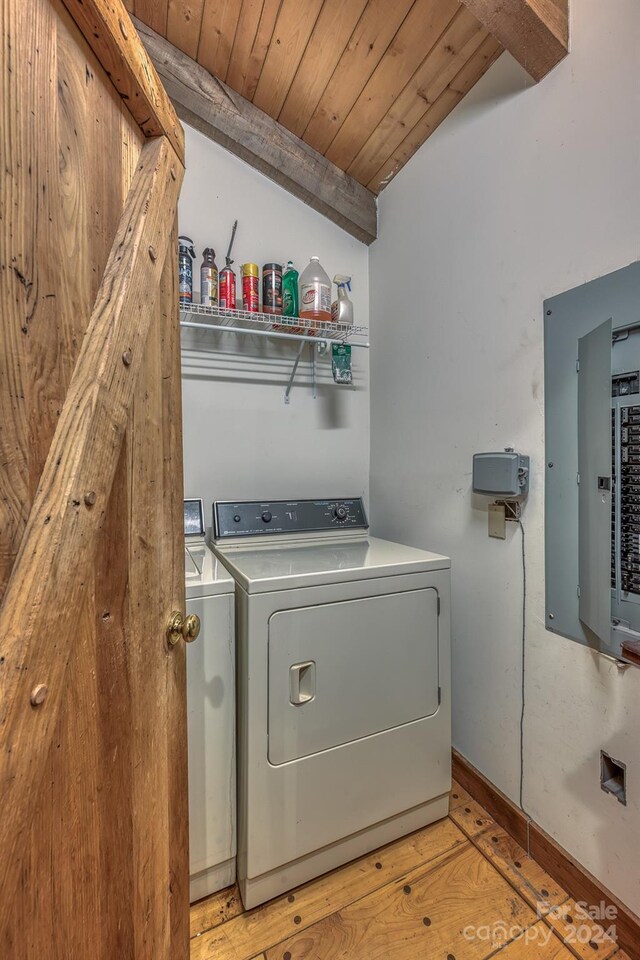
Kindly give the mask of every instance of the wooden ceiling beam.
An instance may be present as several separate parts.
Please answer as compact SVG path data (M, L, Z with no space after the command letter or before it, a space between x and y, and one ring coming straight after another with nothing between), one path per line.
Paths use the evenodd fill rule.
M141 22L134 18L135 25L151 59L180 118L248 163L364 243L369 244L377 237L377 203L373 193L284 127Z
M541 81L569 52L569 0L461 0L475 16L512 55L536 81Z
M129 16L121 3L110 0L62 0L88 43L107 72L114 86L146 137L167 136L180 160L184 164L184 135L176 116L175 110L161 85L145 51L139 42Z

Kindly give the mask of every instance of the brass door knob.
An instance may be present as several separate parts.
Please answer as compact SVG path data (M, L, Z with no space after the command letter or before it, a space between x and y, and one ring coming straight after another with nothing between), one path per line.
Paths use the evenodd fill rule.
M167 630L167 638L170 646L174 646L182 639L187 642L191 642L197 638L200 632L201 623L199 617L194 614L184 615L178 611L173 611L169 619Z

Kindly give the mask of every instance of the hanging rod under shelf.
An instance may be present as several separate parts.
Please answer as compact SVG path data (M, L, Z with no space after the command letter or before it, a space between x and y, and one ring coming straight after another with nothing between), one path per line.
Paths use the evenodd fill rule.
M370 348L368 340L351 338L365 338L369 335L367 327L336 323L328 325L318 321L237 310L227 310L217 307L208 307L198 304L192 304L187 307L181 305L180 314L180 323L181 327L239 334L244 335L248 334L279 339L320 344L326 347L333 342L348 342L354 347ZM293 332L293 328L299 328L303 323L307 332L303 333ZM283 329L273 330L274 324ZM287 327L292 328L292 332L286 332ZM209 320L219 321L213 324Z
M292 334L260 329L250 329L231 326L210 324L199 322L180 320L180 326L185 328L204 329L221 332L255 335L259 336L298 341L303 341L326 345L335 342L347 342L353 347L370 348L370 343L347 340L345 338L318 334L314 335Z

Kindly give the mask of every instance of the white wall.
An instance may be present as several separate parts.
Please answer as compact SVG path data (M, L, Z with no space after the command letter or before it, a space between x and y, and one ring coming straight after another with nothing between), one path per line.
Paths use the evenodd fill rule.
M371 494L375 533L450 554L453 559L453 709L455 746L511 797L518 799L521 599L520 534L514 524L505 542L488 539L486 504L470 495L472 452L514 446L532 457L532 487L525 511L528 592L524 802L530 815L636 911L640 913L640 670L623 667L544 630L544 562L543 299L625 265L640 256L640 4L635 0L573 0L571 56L535 87L510 57L505 54L389 186L380 200L380 238L371 248L372 370ZM599 789L599 752L602 747L627 764L627 808ZM395 270L402 272L403 284L388 282Z
M298 344L275 345L270 341L200 332L194 336L183 331L183 411L185 496L203 497L209 522L212 499L368 495L369 438L368 350L353 350L354 387L335 386L331 377L330 360L319 360L320 385L314 401L308 379L308 347L287 407L282 399ZM179 206L179 229L193 239L198 256L194 264L194 285L199 286L199 266L204 246L214 246L218 268L222 267L234 218L239 221L233 253L235 271L242 262L283 262L292 258L300 271L316 254L331 277L338 272L352 275L355 322L368 323L368 248L338 227L195 130L185 126L187 168Z

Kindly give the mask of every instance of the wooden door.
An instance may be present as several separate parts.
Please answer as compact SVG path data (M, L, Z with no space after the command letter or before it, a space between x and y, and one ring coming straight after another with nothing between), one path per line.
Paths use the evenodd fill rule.
M188 955L188 852L184 644L169 647L165 630L172 609L184 610L180 361L176 261L176 204L183 173L183 133L122 5L114 0L2 0L0 151L0 891L0 956L7 959L182 960Z

